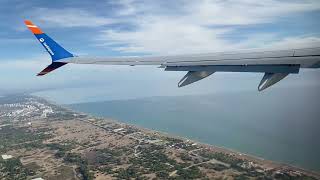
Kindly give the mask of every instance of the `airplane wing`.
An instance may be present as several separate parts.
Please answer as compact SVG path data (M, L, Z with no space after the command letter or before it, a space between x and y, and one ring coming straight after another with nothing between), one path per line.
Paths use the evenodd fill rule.
M215 53L201 54L166 56L152 56L130 57L81 57L75 56L66 50L44 33L35 25L30 21L25 21L26 26L31 30L42 45L50 55L52 59L52 64L39 73L38 76L44 75L60 67L69 63L78 64L90 64L113 65L128 65L132 66L139 65L157 65L167 71L187 71L187 73L178 84L178 87L182 87L207 77L216 72L248 72L265 73L257 89L261 91L269 87L278 82L290 74L295 74L299 73L300 68L320 68L320 43L319 47L298 49L278 50L271 51L259 50L251 50L223 53Z

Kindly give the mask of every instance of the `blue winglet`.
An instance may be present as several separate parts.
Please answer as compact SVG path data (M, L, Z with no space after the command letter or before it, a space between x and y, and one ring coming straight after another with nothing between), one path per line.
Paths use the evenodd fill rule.
M36 37L42 45L50 55L52 59L53 62L64 58L73 57L73 54L72 54L65 49L56 42L42 31L38 26L34 25L31 21L27 20L25 22L26 25L30 30Z
M57 43L52 39L50 37L43 33L44 34L35 34L36 37L46 50L50 55L52 59L53 62L64 58L73 57L73 54L72 54L66 50Z
M38 76L41 76L46 74L66 64L68 63L56 62L55 61L66 58L73 57L75 56L69 52L61 46L51 38L43 32L40 28L35 25L30 21L26 20L25 23L26 25L36 37L49 54L50 55L52 60L52 64L50 65L38 74Z

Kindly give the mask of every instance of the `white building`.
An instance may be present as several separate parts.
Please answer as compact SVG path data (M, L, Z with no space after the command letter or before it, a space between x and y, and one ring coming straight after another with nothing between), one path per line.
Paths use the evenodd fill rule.
M115 129L112 131L116 132L116 133L121 131L125 129L123 128L117 128L119 129Z
M6 154L2 155L2 159L5 160L13 158L13 156L11 155L4 155Z

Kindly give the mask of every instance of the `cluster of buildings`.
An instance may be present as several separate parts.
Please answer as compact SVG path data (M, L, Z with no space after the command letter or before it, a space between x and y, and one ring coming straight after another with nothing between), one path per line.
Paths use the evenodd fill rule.
M137 128L128 125L116 123L106 122L108 121L97 119L92 118L90 119L84 120L94 125L104 129L109 132L117 133L117 134L128 137L139 142L141 144L150 144L161 145L165 145L168 147L176 149L193 149L195 148L197 144L190 141L189 140L185 141L181 140L177 141L170 141L171 138L167 139L164 137L157 135L157 133L145 133Z
M35 99L31 98L26 99L26 100L19 103L12 103L0 104L0 117L5 118L10 118L12 119L33 117L38 116L42 118L46 118L48 114L53 113L53 109L49 106L43 103L41 103Z

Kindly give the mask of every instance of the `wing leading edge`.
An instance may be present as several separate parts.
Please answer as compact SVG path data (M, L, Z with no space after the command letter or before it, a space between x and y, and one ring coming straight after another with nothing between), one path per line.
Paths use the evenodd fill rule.
M123 57L106 57L102 58L88 57L78 57L73 55L44 33L30 21L25 21L26 26L31 30L42 45L50 55L52 59L52 64L50 65L37 75L42 76L60 67L69 63L80 64L122 65L128 65L132 66L139 65L157 65L166 70L164 71L185 71L188 73L178 82L178 87L182 87L198 81L211 75L216 72L248 72L265 73L257 89L261 91L275 84L290 74L295 74L299 73L300 68L320 68L320 47L309 48L269 51L258 50L252 51L243 51L224 53L198 54L190 55L162 56Z

